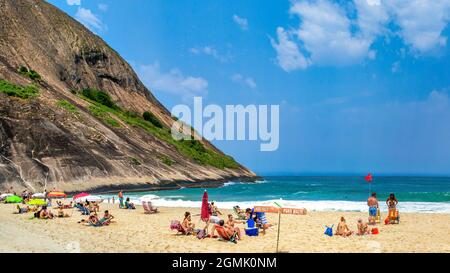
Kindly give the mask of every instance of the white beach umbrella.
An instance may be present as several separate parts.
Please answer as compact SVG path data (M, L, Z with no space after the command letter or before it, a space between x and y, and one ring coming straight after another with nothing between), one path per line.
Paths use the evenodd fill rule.
M103 198L99 196L91 195L87 196L86 196L75 199L75 202L78 203L89 201L90 202L97 202L99 203L103 201Z
M10 193L4 193L6 194L1 194L0 196L0 200L2 200L9 196L10 196L14 195Z
M36 193L32 195L33 198L38 199L45 199L45 194L43 193Z
M150 201L159 200L160 198L159 196L155 195L147 195L143 196L139 198L140 202L146 202Z

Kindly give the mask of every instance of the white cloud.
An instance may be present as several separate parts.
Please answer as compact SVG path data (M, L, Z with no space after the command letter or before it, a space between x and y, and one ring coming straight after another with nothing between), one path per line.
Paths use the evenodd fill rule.
M299 48L296 42L295 42L289 37L289 33L282 28L278 26L277 33L278 42L273 39L271 39L272 46L274 47L277 53L277 62L280 67L287 72L299 69L306 69L308 66L308 62L304 56L300 52Z
M179 69L175 68L165 73L161 71L159 63L156 63L148 65L141 65L137 70L140 78L149 89L183 96L184 101L195 96L205 96L208 92L208 81L201 77L185 76Z
M368 59L376 59L376 52L370 47L379 37L389 40L391 36L398 35L416 56L432 52L447 45L447 38L443 33L450 20L450 0L437 0L433 1L415 0L408 1L400 0L353 0L353 2L340 2L340 5L329 0L305 1L292 0L289 14L297 16L300 20L299 26L295 29L287 30L281 27L277 28L278 43L271 39L272 45L277 53L277 60L280 67L286 71L304 69L311 65L328 66L335 66L359 64ZM354 7L356 17L348 14L349 7ZM391 25L398 27L399 31L394 31Z
M336 4L322 0L315 3L305 2L297 2L291 8L290 12L300 17L302 21L299 28L295 33L299 39L303 42L305 50L310 54L310 59L314 64L321 65L346 65L358 63L368 56L372 39L361 35L355 35L351 33L351 21L346 15L344 10Z
M106 12L108 9L109 8L107 4L101 3L99 4L98 5L99 10L104 11L102 12Z
M446 46L447 38L442 33L450 20L450 1L446 0L435 0L431 1L415 0L409 1L391 0L384 3L391 11L396 23L400 28L400 36L403 38L405 42L418 52L423 53L437 48Z
M391 67L392 74L393 73L397 73L400 69L400 62L396 61L398 62L394 62Z
M210 56L219 61L225 63L225 62L229 62L232 58L229 53L225 55L219 53L217 49L216 49L212 46L205 46L203 47L194 47L189 49L189 51L193 54L197 55L204 54Z
M233 20L241 29L245 31L248 30L248 20L246 18L242 18L235 14L232 18L233 18Z
M81 0L68 0L66 1L68 5L72 6L75 5L80 6L81 4Z
M99 30L106 30L106 25L94 14L93 14L91 10L80 7L75 15L75 17L78 21L84 25L92 31Z
M235 74L231 76L231 80L236 83L238 83L247 86L252 89L256 89L257 85L253 78L249 77L246 77L240 74Z

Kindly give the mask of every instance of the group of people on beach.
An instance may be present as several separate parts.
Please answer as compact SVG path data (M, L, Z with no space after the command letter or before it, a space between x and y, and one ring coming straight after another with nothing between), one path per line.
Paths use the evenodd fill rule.
M375 225L380 222L381 215L380 214L379 202L377 198L377 193L373 192L366 202L369 208L369 213L368 222L366 222L361 218L358 219L357 228L357 232L352 231L348 226L344 217L341 217L338 225L336 231L335 235L346 237L354 234L362 236L372 234L373 230L369 225ZM399 223L399 217L397 207L398 201L394 193L391 193L387 199L386 204L388 208L388 215L385 220L385 224L392 224Z
M241 224L246 224L249 220L255 222L257 227L263 230L262 233L265 234L265 231L272 226L266 218L264 214L260 214L254 213L252 209L248 207L244 212L239 206L235 206L234 210L236 217L232 214L227 214L226 219L222 219L223 214L214 203L216 202L211 202L208 207L209 215L208 219L202 219L206 225L201 229L196 229L196 225L192 221L192 215L189 211L185 212L183 221L181 222L179 231L186 235L196 235L199 239L208 238L226 237L227 239L233 238L234 242L238 240L243 240L241 229L236 225ZM225 236L215 234L218 229L225 231ZM208 232L210 225L211 227L210 232Z

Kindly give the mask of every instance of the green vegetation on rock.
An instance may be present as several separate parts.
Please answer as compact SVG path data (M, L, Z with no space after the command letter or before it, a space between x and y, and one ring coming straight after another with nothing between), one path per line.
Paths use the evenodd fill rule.
M68 110L66 111L70 112L74 114L78 114L78 108L69 102L65 100L59 100L57 103L57 105L63 109Z
M153 113L147 111L143 113L143 119L151 123L155 126L159 128L163 128L163 126L161 122L159 120Z
M38 87L33 84L24 87L19 85L12 84L5 80L0 79L0 92L3 93L8 94L6 95L25 99L29 99L38 96L39 92Z
M93 89L85 89L82 93L81 97L92 104L89 109L93 115L99 118L108 124L114 127L120 127L120 125L112 116L116 117L125 123L131 126L140 128L153 135L163 141L172 145L183 155L193 159L200 164L216 167L221 169L228 168L234 169L239 168L238 163L231 157L220 153L205 147L203 143L197 140L183 140L177 141L172 137L170 128L165 128L155 116L155 120L159 122L148 121L135 113L128 111L122 109L115 104L107 93ZM168 165L174 162L163 159L163 162Z
M41 76L35 71L31 69L26 68L28 67L21 66L19 69L19 73L33 80L33 81L37 81L41 80Z
M169 166L172 166L173 163L175 163L173 160L166 156L163 156L161 160L162 160L163 163Z

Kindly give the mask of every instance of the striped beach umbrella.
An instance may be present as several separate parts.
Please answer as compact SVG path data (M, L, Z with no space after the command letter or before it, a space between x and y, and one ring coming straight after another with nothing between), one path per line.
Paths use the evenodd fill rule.
M65 198L68 196L63 192L50 192L47 196L47 198Z

